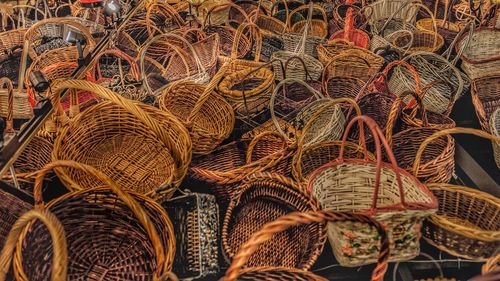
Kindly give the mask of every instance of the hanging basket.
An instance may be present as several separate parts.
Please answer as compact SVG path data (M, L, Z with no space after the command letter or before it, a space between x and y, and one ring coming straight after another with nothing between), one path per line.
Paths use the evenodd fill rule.
M317 211L319 206L306 195L302 191L299 185L291 179L275 174L257 174L249 177L240 187L241 191L237 193L227 209L224 220L222 231L222 245L227 258L233 258L241 246L256 232L265 224L291 212L298 212ZM269 266L278 266L296 268L303 270L308 270L320 254L326 237L325 229L323 224L316 223L308 225L296 227L278 235L262 246L251 256L247 263L248 267ZM302 251L296 251L298 246Z
M344 159L343 154L345 144L342 145L339 158L315 171L309 180L308 189L320 203L324 210L346 211L367 214L384 224L390 238L390 260L395 261L411 259L419 254L420 227L423 220L437 210L437 200L429 190L414 177L402 169L398 167L391 150L374 120L364 116L358 116L351 120L342 139L344 143L352 126L357 122L368 125L375 139L377 162L369 161L366 154L364 159ZM360 225L338 223L329 227L329 238L336 258L342 266L357 266L375 262L379 252L377 235ZM389 155L391 163L382 162L380 140L384 145L384 149ZM364 136L362 132L360 140L363 141Z
M68 80L53 87L55 93L52 97L52 101L56 110L56 116L63 116L59 95L63 89L89 91L106 100L80 113L62 128L56 140L52 156L52 160L72 160L91 165L106 173L124 190L133 190L139 193L155 196L159 193L168 197L172 194L179 185L187 171L191 158L191 142L188 132L180 122L172 115L149 106L130 101L97 84L79 80ZM56 172L60 180L67 186L72 186L75 182L90 188L101 185L94 178L70 168L59 168ZM165 190L156 190L167 184L170 186Z
M490 122L490 131L494 137L500 137L500 109L498 109L492 114ZM492 142L493 146L495 161L499 169L500 169L500 142Z
M215 87L227 72L229 65L224 65L210 82L207 86L188 81L182 81L173 83L164 91L159 99L159 105L160 109L165 110L177 117L183 123L190 133L194 154L208 154L214 150L224 140L231 134L234 124L234 113L231 105L214 91Z
M486 193L471 188L443 183L428 184L429 188L438 199L439 207L437 214L431 216L424 225L423 230L423 236L426 241L439 249L452 255L467 259L478 260L485 260L493 255L500 245L500 220L498 217L500 214L500 199Z
M175 241L172 223L160 204L145 196L135 193L124 192L119 186L102 173L92 167L71 161L58 161L45 166L38 175L35 187L35 209L47 209L59 220L64 229L69 251L68 256L68 276L107 277L120 276L133 280L148 279L155 280L164 273L171 270L175 251ZM22 232L17 246L19 250L14 258L14 270L18 280L48 280L52 264L44 257L56 254L50 244L49 233L43 224L35 222ZM79 182L77 186L85 187L63 195L44 206L41 187L42 176L53 169L74 168L89 174L101 183L101 187L91 188ZM118 257L101 263L95 262L107 260L111 256Z
M280 236L300 226L305 227L315 223L342 223L356 225L361 223L368 224L371 229L375 229L381 241L380 249L380 253L377 260L377 265L372 273L371 281L382 281L388 266L387 261L389 257L389 243L388 236L381 224L366 216L353 214L344 212L324 211L317 211L304 213L299 212L286 215L278 219L263 226L262 229L255 233L243 244L238 252L235 256L231 265L222 279L224 281L249 280L257 280L272 281L276 280L289 281L299 280L308 281L326 281L326 279L311 272L294 268L286 267L279 267L275 265L263 267L251 267L242 269L244 265L256 255L260 249Z
M478 79L473 81L472 89L471 94L473 104L479 121L482 129L486 131L490 131L489 121L493 113L496 109L500 107L500 75L496 76L489 76Z

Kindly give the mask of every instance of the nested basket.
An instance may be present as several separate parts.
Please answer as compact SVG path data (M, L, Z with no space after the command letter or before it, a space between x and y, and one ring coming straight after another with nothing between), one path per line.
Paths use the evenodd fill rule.
M478 119L483 130L488 131L490 130L489 121L492 116L493 112L500 107L500 73L499 75L483 77L479 79L473 81L471 94L472 100Z
M175 251L175 240L172 223L161 205L148 197L132 192L126 192L101 172L90 166L70 161L57 161L46 166L38 173L35 188L35 209L44 209L50 211L62 223L68 246L68 279L81 278L101 278L105 279L122 278L130 280L155 280L164 273L171 270ZM46 227L35 221L22 233L16 245L18 249L14 258L14 272L18 280L47 280L50 275L50 269L53 264L49 261L51 256L57 254L51 244ZM42 196L41 183L45 173L58 168L69 167L83 171L94 177L101 183L101 187L91 188L81 183L72 187L76 190L66 194L44 205Z
M490 131L493 136L500 137L500 109L499 107L492 115L490 121ZM496 163L500 170L500 142L492 142L495 160Z
M159 105L160 109L165 110L177 117L183 123L190 133L191 140L194 154L208 154L214 150L224 140L231 134L234 124L234 114L233 109L229 103L222 97L215 92L215 88L219 82L227 72L229 65L224 65L206 86L190 81L181 81L172 83L168 88L164 90L159 100Z
M24 37L26 50L32 59L36 59L41 54L49 50L59 49L72 45L64 40L65 32L75 30L83 34L85 41L82 45L83 53L84 56L90 52L96 44L88 28L73 20L62 18L49 18L37 22L27 30Z
M54 93L51 98L55 109L55 115L62 119L67 118L62 111L60 101L60 94L62 90L85 91L91 92L106 100L98 104L88 108L69 121L60 131L55 143L52 155L52 160L72 160L95 167L111 177L121 188L152 196L159 195L171 196L186 174L191 158L192 145L188 132L179 120L171 114L147 105L128 100L99 85L79 80L68 80L54 86ZM59 178L67 187L75 183L89 187L99 186L100 183L90 176L72 168L60 168L55 171ZM168 188L156 190L168 184Z
M462 59L461 68L472 80L487 76L495 75L500 73L500 55L498 51L500 47L500 30L493 28L480 28L473 31L472 34L464 34L459 38L457 44L454 46L457 53L461 52L460 58Z
M141 17L141 15L136 14L136 17L146 20L146 26L147 32L149 36L154 36L160 34L164 34L176 29L180 29L186 26L187 24L174 7L165 2L159 1L154 1L149 5L147 7L145 17Z
M235 256L231 265L222 280L227 281L245 280L286 281L293 281L297 280L308 281L326 281L326 279L311 272L299 269L274 265L266 266L253 267L242 269L247 263L261 248L269 243L271 239L276 239L286 231L290 231L290 228L300 226L304 227L313 223L348 223L356 225L363 223L368 224L371 229L375 229L381 241L380 249L380 253L377 260L377 265L374 269L371 276L371 281L382 281L386 272L388 267L389 249L389 242L387 233L381 224L372 219L367 216L354 214L345 212L323 211L311 212L298 212L289 214L281 217L274 221L263 226L262 229L255 233L243 244L238 252Z
M485 260L494 255L500 246L500 199L481 191L463 186L452 185L445 183L437 183L427 185L438 199L438 212L430 217L425 223L423 229L423 236L426 241L443 251L462 258L477 260Z
M208 186L215 194L219 204L227 204L240 189L240 182L250 174L268 171L275 173L284 174L290 169L290 163L294 150L293 145L285 140L276 132L265 131L258 134L251 140L243 140L235 141L219 147L213 152L205 157L194 157L190 167L189 179L195 181L200 182Z
M394 261L411 259L419 254L420 248L419 244L421 223L424 219L435 212L437 208L437 201L430 191L414 177L399 167L384 137L382 132L373 119L365 116L357 116L349 123L343 138L343 142L338 159L327 164L316 170L310 177L308 189L320 203L324 210L346 211L366 214L376 219L386 227L390 240L390 260ZM335 255L340 264L346 266L356 266L375 262L379 251L378 236L370 230L362 225L338 223L329 226L328 235ZM364 159L344 159L343 154L348 134L353 125L357 122L368 125L375 139L376 153L376 161L369 161L366 154ZM381 141L391 161L390 163L382 162L381 147ZM364 142L364 132L359 139Z
M297 212L317 211L319 207L316 202L311 200L303 191L299 184L288 178L275 174L254 174L241 184L240 190L231 201L225 215L222 231L222 245L227 258L233 258L242 245L256 232L261 229L263 225L289 213ZM249 259L247 263L247 267L272 266L294 268L305 270L309 269L320 254L326 240L325 225L318 223L313 224L294 227L285 232L281 233L260 247Z

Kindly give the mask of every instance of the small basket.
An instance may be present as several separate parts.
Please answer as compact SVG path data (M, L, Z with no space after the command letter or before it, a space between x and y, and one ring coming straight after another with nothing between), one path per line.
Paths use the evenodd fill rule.
M168 88L164 90L159 100L159 108L176 116L183 123L190 133L191 140L194 154L210 154L224 140L231 134L234 126L234 114L233 109L229 103L222 97L217 94L214 90L216 86L226 73L229 66L225 64L213 78L207 86L202 85L188 80L172 83Z
M185 190L178 196L162 202L162 205L168 213L173 216L173 221L174 233L181 234L176 236L176 251L173 269L180 278L200 278L215 274L219 272L219 265L218 242L220 238L219 227L219 209L214 196L209 194L195 193Z
M486 193L471 188L443 183L428 184L429 188L438 199L439 207L438 213L430 217L423 227L423 236L425 240L439 249L452 255L468 259L483 261L492 256L497 251L500 246L500 199Z
M421 223L425 218L434 213L437 208L437 201L430 191L414 177L402 169L398 167L391 150L384 137L374 120L364 116L357 116L349 123L343 138L344 143L352 126L358 122L367 124L372 132L375 139L377 162L369 161L366 154L364 159L344 159L343 154L345 144L341 145L340 158L323 166L314 172L310 177L308 189L320 203L323 209L330 210L355 212L369 215L375 218L385 226L391 241L390 246L391 250L389 260L394 261L408 260L418 255L420 250L419 244ZM336 258L342 266L357 266L375 262L378 254L378 236L361 225L353 224L337 223L329 227L328 235ZM383 144L385 150L389 155L391 163L382 163L380 140ZM364 135L362 131L360 141L364 141Z
M370 44L370 38L368 34L364 31L360 29L356 29L354 25L355 18L353 8L349 7L347 11L345 21L344 28L334 33L330 38L330 40L339 39L344 39L350 42L354 43L354 45L363 48L369 48Z
M486 131L490 131L489 121L494 111L500 107L500 74L495 76L489 76L478 79L473 81L471 95L473 104L479 121L482 129Z
M500 137L500 109L498 109L492 114L490 122L490 131L492 135L496 137ZM500 142L492 142L495 160L496 163L498 168L500 169Z
M80 80L68 80L55 85L52 101L56 110L55 115L62 119L67 118L62 111L60 103L60 94L63 89L89 91L106 100L80 113L62 128L56 140L52 156L52 160L72 160L96 167L107 174L125 190L131 190L152 196L160 195L171 196L186 174L191 158L191 142L188 131L184 127L173 115L150 106L128 100L99 85ZM100 182L80 171L70 168L60 168L55 171L60 179L66 186L72 186L74 182L89 187L100 186ZM166 190L156 190L167 184L171 186Z
M312 36L322 38L326 38L328 34L328 19L324 10L321 6L317 5L312 5L312 10L319 11L322 19L316 18L312 19L311 17L294 23L289 23L291 24L290 28L290 32L295 33L301 33L306 32L305 29L307 28L312 30L306 31ZM296 12L298 13L304 10L311 9L310 5L302 5L302 6L292 11L289 15L288 23Z
M282 231L290 231L291 226L297 228L300 224L322 223L326 222L351 224L356 226L360 224L368 224L371 229L375 229L381 241L380 250L377 261L377 265L374 269L371 276L371 281L382 281L386 272L388 267L389 249L389 244L388 235L381 224L370 218L368 216L353 214L345 212L321 211L302 213L298 212L283 216L278 219L263 226L262 229L255 233L243 244L238 252L234 257L233 261L222 280L225 281L248 280L257 280L272 281L276 280L289 281L301 280L304 281L324 281L328 280L311 272L299 269L286 267L279 267L275 264L265 267L253 267L241 269L263 247L269 243L272 238L276 239L283 234Z
M92 167L71 161L57 161L46 166L39 172L35 185L35 210L45 209L53 213L63 226L68 246L68 276L86 276L90 278L120 276L134 280L156 279L164 273L171 270L175 252L175 238L171 221L161 205L148 197L135 193L126 192L101 172ZM18 249L14 258L14 272L18 280L48 280L51 273L49 257L55 253L50 244L49 232L40 222L35 222L22 232L17 245ZM72 186L77 190L66 194L44 205L42 195L41 182L45 174L54 169L64 168L78 169L88 173L101 183L101 187L91 188L80 183ZM108 257L120 257L112 260Z
M10 126L13 131L12 123L14 119L29 119L33 116L33 112L30 101L30 97L25 93L20 93L16 90L13 89L13 85L10 79L4 77L0 79L1 86L0 87L0 117L5 117L7 120L7 126Z
M300 186L291 179L275 174L257 174L249 177L240 187L241 192L236 193L226 212L222 230L222 245L227 258L233 258L241 246L256 232L265 224L291 212L298 212L317 211L319 207L316 202L311 200L306 194L302 193ZM326 237L324 225L317 223L295 227L278 235L262 246L251 256L247 263L248 267L269 266L278 266L296 268L303 270L308 270L320 254Z

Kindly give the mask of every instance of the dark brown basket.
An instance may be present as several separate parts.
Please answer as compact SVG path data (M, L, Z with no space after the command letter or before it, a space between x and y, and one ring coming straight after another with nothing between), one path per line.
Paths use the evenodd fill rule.
M301 189L299 185L290 179L276 174L256 174L249 177L243 184L240 191L232 200L227 210L224 220L222 231L222 245L227 258L233 258L241 246L256 232L264 225L288 213L295 212L317 211L319 207L316 202L311 200ZM322 251L326 238L326 229L324 224L316 223L309 225L295 227L279 234L262 246L252 255L247 263L248 267L269 266L279 266L295 268L306 270L312 265Z
M482 78L473 81L473 85L471 93L472 99L473 104L482 129L488 132L490 131L489 122L491 116L496 109L500 107L500 76L491 76Z

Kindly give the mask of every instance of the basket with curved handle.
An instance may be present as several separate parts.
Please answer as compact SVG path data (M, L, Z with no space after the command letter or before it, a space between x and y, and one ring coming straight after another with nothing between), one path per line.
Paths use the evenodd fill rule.
M263 14L262 15L261 9L263 0L259 0L258 3L257 8L253 13L253 15L249 15L250 18L254 17L253 18L253 22L257 22L259 15L262 16L267 17L273 20L275 20L282 24L283 30L275 30L271 31L274 32L280 33L284 32L288 29L289 21L289 13L287 1L283 0L279 0L275 2L280 2L284 4L286 12L286 20L284 23L281 21L270 16Z
M449 88L451 93L451 94L447 107L446 111L441 115L445 116L449 116L452 110L454 103L456 95L456 91L454 91L454 88L452 84L447 81L443 79L438 79L436 80L431 82L424 86L421 93L420 100L417 100L417 103L419 103L419 107L424 107L423 100L424 100L426 95L435 85L442 84ZM417 110L418 112L418 107L414 107L409 115L409 118L414 119L416 118Z
M245 20L243 21L249 21L249 18L247 14L244 9L243 9L238 5L233 2L225 2L224 4L220 5L215 5L209 9L206 13L204 22L203 23L203 27L207 26L212 25L211 20L211 16L212 12L227 8L228 9L234 8L243 16Z
M251 164L253 162L252 157L255 149L260 141L269 136L275 137L282 140L283 144L282 149L284 150L292 147L289 141L290 140L285 139L280 133L273 131L265 131L257 135L252 139L247 148L246 155L246 162L247 164Z
M328 24L328 18L324 9L320 6L316 4L311 4L313 5L304 5L300 7L297 8L290 13L288 17L287 24L289 24L291 19L293 15L294 14L307 9L311 9L308 15L308 19L306 20L309 21L305 23L304 28L312 28L312 10L320 11L321 16L322 18L322 22L324 22L327 28ZM325 30L321 30L321 34L315 34L313 32L313 30L309 31L304 31L305 33L313 33L314 35L320 37L326 37L325 31L327 34L328 30L326 28ZM296 23L292 26L290 26L290 30L296 32L301 31L294 27L298 26L299 23Z
M334 77L329 74L334 75L336 74L327 73L331 70L330 66L334 68L336 66L332 65L337 63L343 59L348 59L350 63L352 60L353 62L353 57L357 60L358 60L362 63L368 68L371 66L370 62L367 60L362 56L363 54L360 50L356 49L350 49L345 51L344 51L337 55L331 58L331 60L327 63L323 69L322 74L321 80L322 82L323 90L326 90L326 87L327 79L332 77Z
M6 126L4 131L4 135L10 135L15 134L15 131L13 126L13 122L14 100L14 91L12 82L10 79L3 77L4 78L0 78L0 89L6 88L8 92L8 103L7 107Z
M95 78L98 83L105 79L109 79L112 77L102 77L100 66L101 65L99 61L103 56L111 56L115 57L120 61L118 62L119 68L119 76L123 79L125 75L121 66L121 60L126 61L129 65L130 69L128 74L132 76L136 81L140 80L140 72L136 62L134 59L122 51L118 49L108 49L103 52L101 52L95 57L94 61L94 65L92 69L92 74L93 78Z
M236 31L233 43L231 49L230 58L223 57L222 60L223 62L230 61L236 65L231 69L236 70L242 69L238 66L249 67L256 67L261 65L260 60L261 56L262 44L262 34L260 28L254 23L250 22L241 24ZM250 61L238 59L238 49L243 33L246 29L250 30L249 34L253 35L255 37L255 41L252 40L255 45L254 60Z
M17 247L17 252L21 251L19 245L23 241L18 241L27 227L35 220L40 220L47 228L52 240L53 255L52 260L52 269L50 281L62 281L67 280L67 269L68 255L67 244L63 227L56 217L47 210L41 209L36 210L30 210L17 219L9 233L5 241L4 246L0 255L0 280L4 281L9 270L13 257L15 260L14 251ZM23 272L20 276L24 276ZM17 278L15 280L23 280Z
M187 153L182 152L172 138L161 125L159 121L154 118L137 104L116 94L110 90L99 85L83 80L67 80L53 86L54 94L50 97L55 110L54 114L60 116L65 116L60 102L60 94L63 90L68 89L84 91L89 91L104 99L112 102L131 114L152 131L163 143L172 154L176 168L174 172L169 178L165 180L165 183L178 182L183 178L187 170L188 163L190 163L191 155L191 143L189 138ZM182 124L173 116L167 113L169 125L175 126L182 135L188 136L188 133ZM56 143L55 151L58 143Z
M182 28L186 24L182 18L176 10L170 5L158 1L154 1L151 5L149 5L147 9L145 18L146 20L146 24L148 35L151 36L155 34L152 29L158 30L158 28L151 25L155 22L150 18L154 15L160 14L160 13L166 16L170 16L174 21L178 28ZM161 11L154 11L154 8L156 8ZM164 32L159 32L162 33Z
M9 20L12 26L15 27L15 20L12 15L13 11L12 12L12 7L8 4L6 4L0 3L0 15L1 19L0 26L2 32L8 31L7 30L7 28L9 24Z
M35 209L44 209L42 193L42 185L45 175L54 169L62 167L77 169L82 171L97 178L129 208L146 232L148 237L151 242L155 252L157 268L155 272L156 277L160 276L163 272L170 270L173 262L174 250L166 254L163 244L158 233L149 216L142 206L134 199L132 195L125 191L102 172L91 166L73 161L62 160L55 161L44 166L36 175L34 191ZM172 235L172 239L168 239L167 246L169 250L175 249L174 239ZM76 191L82 188L76 184L70 187ZM173 236L173 227L169 221L170 232Z
M372 219L367 216L343 212L327 211L318 211L316 212L308 212L304 213L296 212L283 216L278 219L263 226L261 230L253 234L249 240L245 244L241 246L222 280L227 281L236 281L240 275L261 271L289 272L290 279L294 277L294 272L297 276L301 273L309 277L301 280L317 280L314 274L288 268L273 267L253 268L242 269L255 251L263 244L272 238L274 234L281 232L293 226L303 224L333 222L342 222L353 221L366 223L374 227L380 236L381 242L381 248L379 252L377 264L372 273L371 281L382 281L384 275L388 268L389 250L389 241L387 233L381 224Z
M48 15L42 10L36 6L26 5L16 5L11 8L14 10L19 9L18 13L17 28L19 29L23 28L24 29L29 27L29 26L26 21L26 16L24 9L28 10L31 9L35 10L35 17L34 21L35 23L48 17L50 18L51 17L50 12ZM42 17L43 18L38 18L39 13Z

